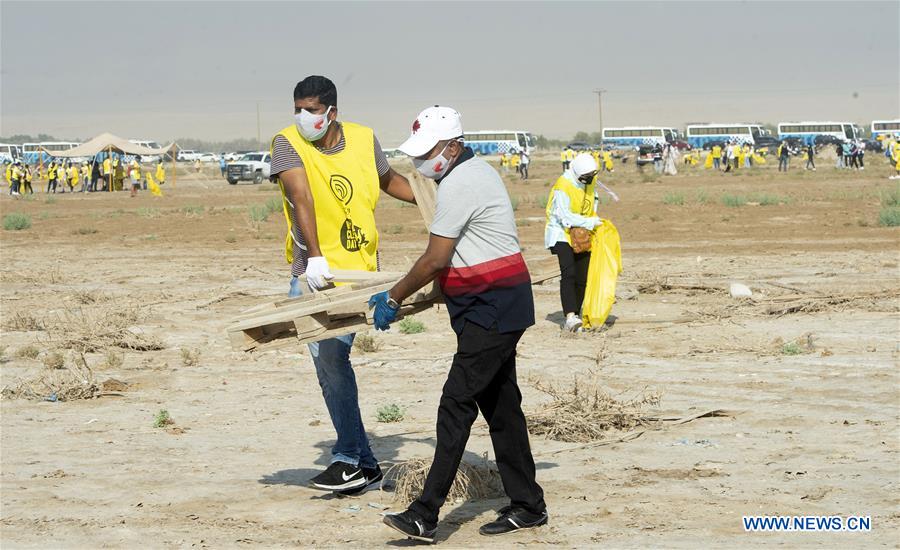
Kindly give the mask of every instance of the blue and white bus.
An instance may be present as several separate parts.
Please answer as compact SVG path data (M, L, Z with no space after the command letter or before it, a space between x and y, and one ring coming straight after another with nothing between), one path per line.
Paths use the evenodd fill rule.
M792 138L797 139L808 145L813 145L817 136L827 135L842 140L858 140L861 136L861 129L853 123L849 122L827 122L806 121L802 122L783 122L778 124L778 137L781 139Z
M57 151L65 151L73 148L81 144L74 142L43 142L39 143L27 143L23 144L22 161L31 165L40 163L38 162L48 163L52 158L52 152Z
M536 146L536 141L532 134L526 131L508 131L487 131L465 132L463 137L466 145L472 148L475 153L482 155L496 155L510 152L514 150L532 153Z
M678 136L677 130L669 127L648 127L635 127L605 128L602 132L602 136L604 144L608 144L618 149L627 149L636 148L642 145L654 145L658 144L662 145L676 140Z
M711 123L690 125L686 126L686 140L692 147L697 148L709 149L714 145L734 141L741 144L748 143L755 146L755 139L765 134L761 125L746 123Z
M883 120L879 121L873 121L871 124L871 139L879 139L879 135L885 136L880 139L891 136L900 136L900 120Z
M21 147L16 144L10 144L0 143L0 163L11 163L21 157Z

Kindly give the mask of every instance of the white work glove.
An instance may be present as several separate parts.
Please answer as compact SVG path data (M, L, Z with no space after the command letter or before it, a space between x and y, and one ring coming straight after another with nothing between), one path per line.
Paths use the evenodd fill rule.
M330 285L330 280L334 278L330 271L328 263L325 257L321 256L308 258L307 268L305 273L309 287L312 291L322 290Z

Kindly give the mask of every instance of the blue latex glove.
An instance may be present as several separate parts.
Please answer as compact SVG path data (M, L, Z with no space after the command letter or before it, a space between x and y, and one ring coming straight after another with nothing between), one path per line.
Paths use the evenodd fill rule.
M389 296L386 290L371 297L368 303L369 308L375 308L374 315L374 325L377 330L387 331L389 326L396 318L399 308L393 308L388 303Z

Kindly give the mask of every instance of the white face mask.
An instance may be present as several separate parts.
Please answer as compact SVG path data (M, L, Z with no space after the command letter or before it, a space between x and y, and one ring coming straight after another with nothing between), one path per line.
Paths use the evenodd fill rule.
M449 169L451 162L442 155L451 142L448 142L438 155L431 159L423 159L413 158L412 161L415 167L424 177L436 180L442 178Z
M294 114L295 118L296 124L301 135L309 141L315 141L321 138L326 132L330 124L330 120L328 120L328 115L333 107L330 105L324 114L313 114L303 108L300 113Z

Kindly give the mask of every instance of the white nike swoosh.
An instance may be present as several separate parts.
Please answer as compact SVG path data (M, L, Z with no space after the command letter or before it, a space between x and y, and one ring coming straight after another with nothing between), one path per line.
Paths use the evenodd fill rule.
M359 471L355 472L349 476L347 476L345 472L342 472L341 476L342 474L343 481L348 481L356 475Z

